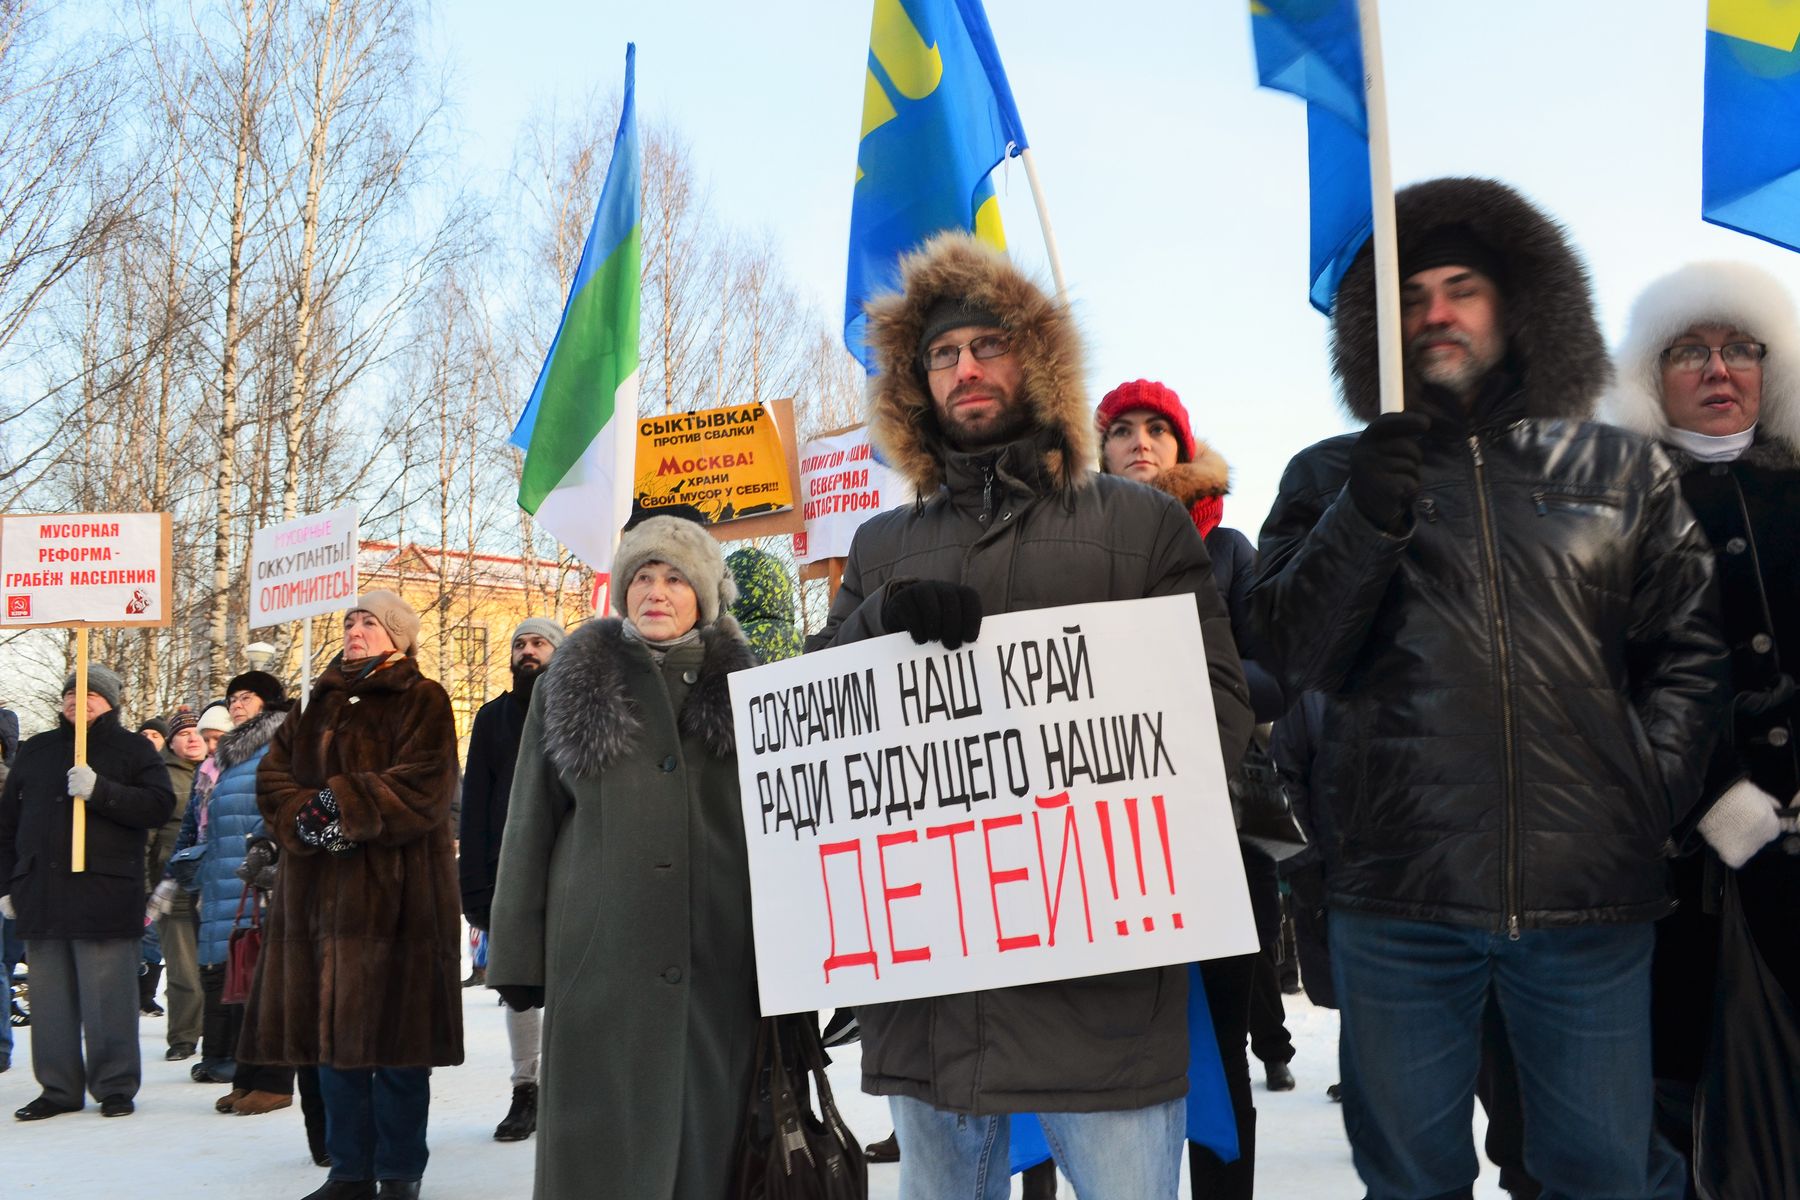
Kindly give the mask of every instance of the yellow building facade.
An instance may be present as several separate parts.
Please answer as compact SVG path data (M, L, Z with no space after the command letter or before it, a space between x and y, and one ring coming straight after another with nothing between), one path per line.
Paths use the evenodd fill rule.
M517 623L534 616L550 618L571 629L592 616L592 574L575 562L498 556L405 543L362 541L358 564L360 590L387 588L397 592L422 618L417 659L424 676L438 680L449 694L455 714L460 751L465 755L473 717L482 704L510 689L510 636Z

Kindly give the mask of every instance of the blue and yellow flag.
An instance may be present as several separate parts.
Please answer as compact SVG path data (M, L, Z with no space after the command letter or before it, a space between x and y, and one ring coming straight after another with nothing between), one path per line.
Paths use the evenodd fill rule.
M1310 187L1310 301L1317 310L1328 314L1339 283L1356 253L1372 233L1372 208L1366 108L1363 89L1363 60L1356 0L1251 0L1252 30L1259 82L1264 86L1296 95L1307 102L1308 152Z
M898 258L940 230L965 228L998 248L1005 244L990 172L1004 159L1027 148L1024 131L980 0L875 0L851 220L845 310L845 346L871 371L875 365L864 343L864 301L898 286Z
M1795 44L1800 35L1800 4L1770 0L1709 0L1707 21L1702 186L1704 220L1800 251L1800 57Z

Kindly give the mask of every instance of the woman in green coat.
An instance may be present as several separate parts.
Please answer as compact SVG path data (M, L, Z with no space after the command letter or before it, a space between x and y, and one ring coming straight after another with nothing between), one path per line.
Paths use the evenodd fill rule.
M651 517L626 533L613 560L614 606L622 617L593 620L570 635L535 688L519 752L493 901L488 981L514 1009L544 1005L535 1200L574 1200L594 1195L721 1200L725 1198L752 1065L758 1016L747 865L727 675L756 662L727 609L736 592L717 543L700 525L674 517Z

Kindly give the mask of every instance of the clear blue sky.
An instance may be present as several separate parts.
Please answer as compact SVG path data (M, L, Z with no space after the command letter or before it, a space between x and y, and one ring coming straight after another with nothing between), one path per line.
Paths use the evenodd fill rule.
M1342 430L1326 360L1326 322L1305 303L1306 189L1303 105L1254 86L1247 0L988 0L987 9L1041 172L1078 315L1089 340L1089 379L1094 399L1121 380L1158 377L1183 395L1197 428L1235 467L1226 521L1255 535L1288 457L1308 443ZM1754 260L1800 291L1800 257L1698 219L1704 0L1387 0L1382 7L1396 182L1460 173L1496 176L1523 189L1567 225L1595 275L1604 330L1616 340L1633 296L1654 276L1694 257ZM435 10L434 36L452 58L469 172L505 170L519 123L534 102L618 88L626 40L637 41L639 104L646 120L669 120L688 138L717 214L732 225L773 236L792 279L823 314L841 310L850 195L871 12L871 0L588 0L514 0L501 8L476 0L446 0ZM1015 163L996 178L1016 258L1048 277L1025 176Z

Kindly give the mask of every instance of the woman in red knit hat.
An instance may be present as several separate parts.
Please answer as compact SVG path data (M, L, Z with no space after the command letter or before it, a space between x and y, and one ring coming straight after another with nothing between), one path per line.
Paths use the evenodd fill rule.
M1258 723L1274 721L1287 706L1276 678L1258 663L1257 649L1249 629L1248 593L1255 565L1255 550L1243 533L1220 524L1230 476L1226 460L1192 433L1189 415L1176 392L1161 383L1142 379L1125 383L1106 394L1095 415L1101 442L1101 471L1145 483L1172 496L1188 510L1211 555L1217 589L1228 610ZM1264 1062L1271 1091L1295 1086L1288 1065L1295 1051L1283 1023L1272 949L1280 934L1279 886L1274 861L1258 851L1243 846L1244 863L1263 952L1200 963L1200 967L1236 1119L1241 1156L1227 1165L1204 1146L1188 1144L1194 1195L1216 1200L1250 1200L1254 1179L1255 1113L1251 1097L1246 1038Z

